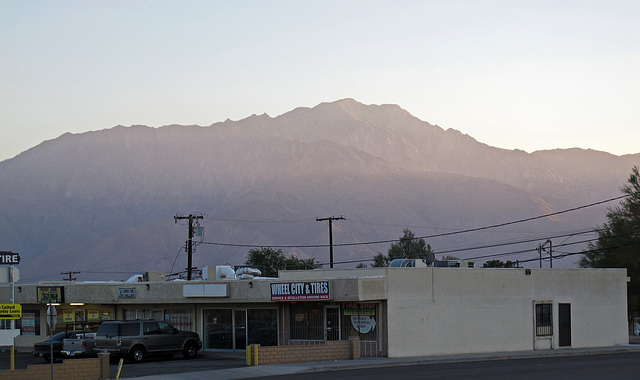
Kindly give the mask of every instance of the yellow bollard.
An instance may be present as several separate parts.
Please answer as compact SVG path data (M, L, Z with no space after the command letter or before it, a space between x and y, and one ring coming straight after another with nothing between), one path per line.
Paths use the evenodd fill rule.
M247 366L251 366L252 365L251 358L251 346L246 346L246 364Z
M12 370L12 372L15 368L15 361L14 346L12 345L10 349L10 370Z
M118 364L118 369L116 377L116 379L120 379L119 378L123 364L124 360L124 358L120 358L119 365Z
M255 349L254 354L255 361L255 365L259 365L258 360L258 351L259 345L255 344L257 345L253 345Z

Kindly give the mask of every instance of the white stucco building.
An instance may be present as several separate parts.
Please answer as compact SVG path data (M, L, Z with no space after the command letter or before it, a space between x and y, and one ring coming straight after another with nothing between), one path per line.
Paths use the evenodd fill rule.
M566 269L406 268L329 269L307 271L281 271L279 278L258 278L243 280L216 277L214 273L225 273L210 266L211 275L207 281L164 281L163 276L147 276L153 281L133 282L20 284L16 286L15 300L22 305L23 317L18 323L22 333L16 340L16 347L27 349L48 334L45 318L46 305L41 303L47 292L56 292L64 296L59 305L57 330L65 329L65 321L83 320L157 318L168 320L179 328L199 332L206 350L243 350L248 344L275 345L308 344L347 339L356 333L360 338L362 355L396 357L526 350L613 346L628 343L626 292L627 280L625 269ZM0 288L0 297L8 303L8 286Z

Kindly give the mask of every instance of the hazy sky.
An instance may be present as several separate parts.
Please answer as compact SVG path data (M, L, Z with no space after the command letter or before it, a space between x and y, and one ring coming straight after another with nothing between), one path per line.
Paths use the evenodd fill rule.
M0 0L0 161L64 133L104 129L119 125L143 124L156 127L173 123L207 125L227 119L236 120L261 113L277 116L299 106L311 107L322 103L350 97L366 104L397 104L422 120L447 128L454 128L492 146L530 151L542 149L576 147L597 149L617 154L640 153L640 1L326 1L54 1Z

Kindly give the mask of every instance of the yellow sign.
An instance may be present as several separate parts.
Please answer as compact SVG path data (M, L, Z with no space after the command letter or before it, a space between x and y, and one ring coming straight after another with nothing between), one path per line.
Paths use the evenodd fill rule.
M62 310L63 322L73 322L74 320L74 311L72 310Z
M87 310L88 320L91 321L99 321L100 319L100 315L98 310Z
M22 308L20 304L0 304L0 319L20 319L22 316Z

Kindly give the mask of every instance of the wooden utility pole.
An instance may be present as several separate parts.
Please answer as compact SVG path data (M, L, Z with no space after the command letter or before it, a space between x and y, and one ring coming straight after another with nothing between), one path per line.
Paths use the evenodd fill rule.
M333 268L334 257L333 253L333 249L332 228L332 221L335 220L344 220L345 218L341 216L340 217L330 216L332 217L322 218L316 218L316 221L328 221L329 223L329 228L330 250L330 268Z
M188 230L187 251L188 255L187 272L187 280L191 280L192 278L193 265L192 264L193 242L193 221L199 219L203 219L203 215L197 215L189 214L189 216L179 216L177 215L173 217L176 224L178 220L188 220Z
M66 275L69 277L62 280L67 281L75 281L76 279L76 277L71 277L75 274L79 274L82 272L69 271L67 272L61 272L61 275Z

